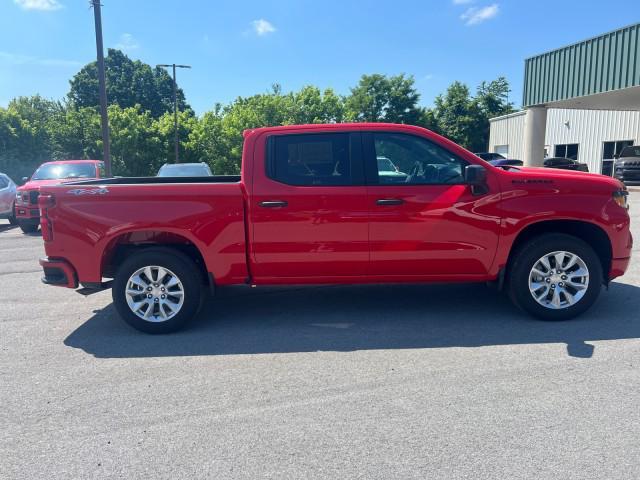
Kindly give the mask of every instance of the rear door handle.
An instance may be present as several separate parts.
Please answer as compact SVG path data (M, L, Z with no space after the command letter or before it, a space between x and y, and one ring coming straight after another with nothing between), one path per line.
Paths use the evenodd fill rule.
M259 206L266 208L273 208L284 207L288 206L288 202L279 200L276 200L272 201L265 201L259 202Z
M385 206L392 205L400 205L404 203L405 202L401 199L393 198L388 198L384 199L380 199L376 200L376 204L379 205Z

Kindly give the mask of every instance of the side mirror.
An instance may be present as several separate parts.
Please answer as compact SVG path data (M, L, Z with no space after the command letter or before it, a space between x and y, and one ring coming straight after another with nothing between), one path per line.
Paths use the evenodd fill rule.
M29 177L22 177L22 182L23 184L27 182L29 179Z
M469 165L465 167L464 177L466 183L471 186L471 190L474 195L480 195L488 193L487 178L487 170L483 166L479 165Z

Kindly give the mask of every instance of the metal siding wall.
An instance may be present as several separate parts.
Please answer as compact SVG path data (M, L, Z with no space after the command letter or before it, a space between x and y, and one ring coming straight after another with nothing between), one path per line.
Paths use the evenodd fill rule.
M631 26L530 58L525 60L525 79L523 95L523 106L539 105L549 102L640 85L640 24Z
M523 142L525 111L491 121L489 148L489 152L494 152L497 145L509 145L509 158L522 159L524 154L524 140Z
M574 110L572 109L548 109L545 145L551 145L550 155L554 155L554 146L558 144L579 143L578 159L582 162L587 163L591 172L599 173L601 169L603 142L608 141L633 140L636 145L640 144L640 112L633 111ZM516 114L495 119L491 121L489 151L493 152L497 145L509 145L509 157L522 159L524 152L524 127L525 111ZM564 124L568 121L569 125Z

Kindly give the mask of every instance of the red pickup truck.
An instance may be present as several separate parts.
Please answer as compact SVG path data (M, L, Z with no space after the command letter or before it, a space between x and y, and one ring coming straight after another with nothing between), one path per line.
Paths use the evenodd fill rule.
M419 127L389 124L338 124L261 128L245 132L241 176L118 178L42 187L39 202L47 258L41 259L45 283L79 289L84 295L110 287L118 313L134 328L157 334L175 330L196 314L203 292L228 285L332 284L410 282L491 282L507 288L513 301L524 310L543 319L564 320L587 310L597 298L602 286L624 273L630 261L632 242L626 190L620 181L600 175L540 168L496 168L447 139Z
M40 218L38 204L38 199L40 187L80 179L95 179L104 177L104 162L96 160L61 160L43 163L30 178L23 178L24 184L17 189L15 207L15 214L18 225L24 233L32 233L37 231Z

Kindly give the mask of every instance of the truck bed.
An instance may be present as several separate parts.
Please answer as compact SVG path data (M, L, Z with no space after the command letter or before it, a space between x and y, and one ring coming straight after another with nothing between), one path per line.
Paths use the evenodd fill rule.
M117 177L104 179L88 180L82 181L66 182L66 185L128 185L151 184L178 184L201 183L239 183L241 179L240 175L216 175L214 176L182 177Z
M161 177L115 178L75 182L41 188L41 197L53 197L47 213L52 229L53 242L49 242L47 253L50 257L66 258L76 267L79 280L86 282L100 282L114 252L121 251L120 246L140 246L162 239L172 245L189 245L203 253L202 261L207 271L214 275L219 284L243 282L247 275L244 214L245 206L244 187L239 176L213 176L209 177Z

